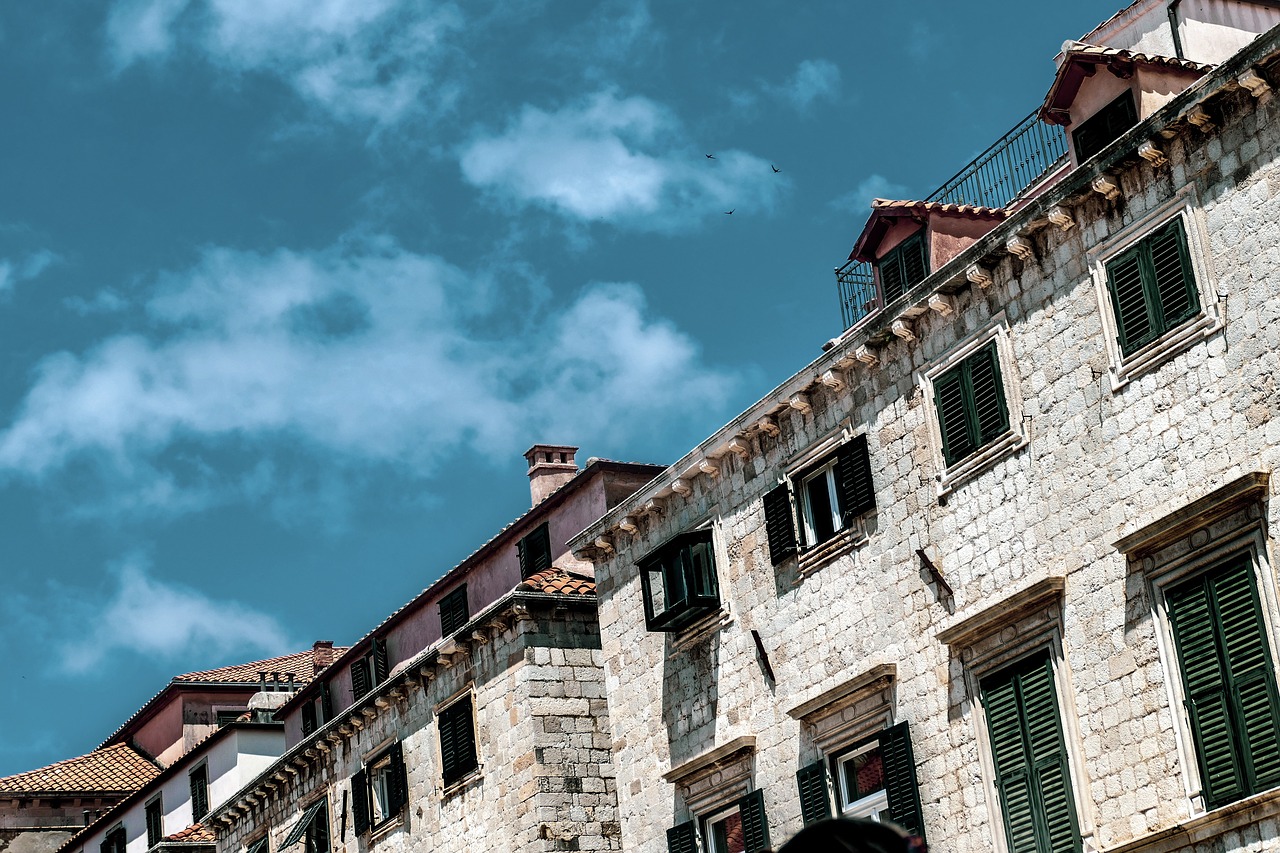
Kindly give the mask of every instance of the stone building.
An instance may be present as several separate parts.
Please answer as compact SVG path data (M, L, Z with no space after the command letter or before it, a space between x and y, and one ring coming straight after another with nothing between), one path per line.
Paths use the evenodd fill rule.
M619 850L621 845L591 564L567 553L566 540L650 480L661 467L592 459L578 471L574 447L537 445L527 453L533 507L351 647L319 678L279 709L289 747L283 756L210 816L219 852L250 853L343 851Z
M1271 471L1280 460L1280 123L1273 88L1280 79L1280 3L1140 0L1064 51L1042 109L928 200L878 201L840 276L847 329L817 358L569 542L576 554L594 561L624 848L639 853L761 851L830 813L890 818L925 835L935 850L1011 853L1280 850L1280 706L1276 685L1280 619L1273 540L1280 526Z

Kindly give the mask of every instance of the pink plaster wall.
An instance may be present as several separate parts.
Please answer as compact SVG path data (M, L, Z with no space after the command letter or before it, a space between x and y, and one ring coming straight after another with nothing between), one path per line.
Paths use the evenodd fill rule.
M977 220L952 216L932 215L929 224L929 239L931 270L935 270L940 268L998 225L999 220Z

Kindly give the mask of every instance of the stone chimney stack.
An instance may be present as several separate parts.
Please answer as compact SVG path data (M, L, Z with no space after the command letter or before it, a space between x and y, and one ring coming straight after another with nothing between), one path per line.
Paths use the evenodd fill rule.
M528 473L531 491L532 505L536 506L552 493L573 478L578 471L575 459L577 447L560 445L536 444L524 454L529 464Z
M322 670L333 662L336 657L333 641L316 641L313 645L313 675L317 674Z

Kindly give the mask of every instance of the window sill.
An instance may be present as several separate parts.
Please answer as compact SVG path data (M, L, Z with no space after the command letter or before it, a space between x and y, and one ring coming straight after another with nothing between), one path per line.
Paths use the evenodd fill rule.
M712 612L682 629L666 634L669 638L668 653L669 658L675 654L682 652L697 644L706 637L721 630L733 622L733 617L727 605L722 602L720 609Z
M841 556L861 546L869 541L865 523L861 518L819 545L800 552L798 559L798 584L810 575Z
M1222 328L1221 320L1212 312L1202 312L1129 356L1121 356L1119 362L1112 367L1112 390L1114 394L1126 387L1134 380L1164 364L1197 342L1212 335Z
M1018 432L1011 431L1001 438L984 447L981 451L950 466L938 479L937 497L945 497L966 481L989 468L1005 456L1013 454L1029 444L1027 436Z
M404 825L403 812L403 808L399 813L385 820L381 823L371 828L369 832L369 846L376 844L396 830Z
M1105 853L1171 853L1185 850L1250 825L1272 820L1280 813L1280 788L1275 788L1191 817L1175 825L1108 848Z
M462 793L467 789L482 780L483 776L483 765L480 765L476 768L457 780L444 787L440 795L441 802L452 798Z

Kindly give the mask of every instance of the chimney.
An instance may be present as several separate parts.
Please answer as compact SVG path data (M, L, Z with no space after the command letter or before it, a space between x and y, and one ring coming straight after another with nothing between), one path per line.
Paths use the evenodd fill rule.
M529 464L528 472L533 506L537 506L547 497L574 477L578 471L575 459L577 447L561 445L536 444L524 454Z
M334 650L334 646L333 641L316 641L313 645L313 675L317 674L326 667L332 663L336 656Z

